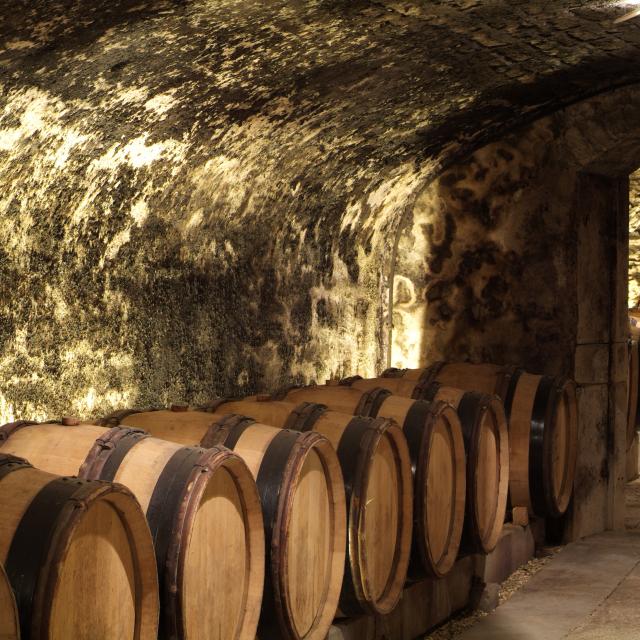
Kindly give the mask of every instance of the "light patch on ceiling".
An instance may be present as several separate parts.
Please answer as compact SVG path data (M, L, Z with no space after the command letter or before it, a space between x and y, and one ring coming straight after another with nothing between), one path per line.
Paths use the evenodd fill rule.
M1 392L0 394L0 424L4 424L16 421L16 416L14 406L6 398Z
M192 228L201 224L203 220L203 209L199 208L192 212L185 224L185 227L187 230Z
M636 8L614 20L614 24L619 24L640 16L640 0L624 0L617 2L618 6L627 7L636 7Z
M142 199L138 199L133 205L130 211L130 215L134 220L137 226L141 226L148 216L148 206L146 202Z
M117 102L124 104L133 104L140 103L146 100L148 96L148 89L145 87L130 87L119 92L116 98Z
M51 105L44 94L35 89L30 89L17 96L13 104L9 103L14 112L22 112L20 116L20 125L17 127L8 128L0 130L0 151L11 151L22 139L26 139L43 129L45 116L47 114L51 114ZM5 111L10 116L10 111L8 107Z
M175 90L171 90L171 91L156 95L148 100L144 105L145 109L154 113L159 116L163 116L179 102L173 97Z
M126 228L115 235L109 243L105 251L105 258L112 260L115 259L122 246L126 245L130 240L130 228Z
M176 141L171 139L149 145L145 144L149 134L145 134L134 139L124 146L117 144L113 145L105 154L95 161L94 166L95 169L111 170L117 165L128 164L134 168L138 169L149 165L162 158L175 156L180 154L182 145Z
M56 169L62 170L68 160L70 155L74 148L80 145L89 139L89 137L78 133L73 130L67 130L62 132L62 142L52 155L54 161L54 165Z
M34 42L25 40L13 40L11 41L5 42L5 48L9 50L24 50L33 48L37 45Z

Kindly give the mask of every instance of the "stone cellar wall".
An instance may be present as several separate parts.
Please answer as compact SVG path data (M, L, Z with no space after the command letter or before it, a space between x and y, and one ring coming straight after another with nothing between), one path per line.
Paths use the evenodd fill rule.
M629 221L629 307L635 307L636 308L640 306L640 171L632 174L630 180L630 198Z
M524 365L535 372L573 375L578 332L579 275L591 280L593 291L601 289L602 299L609 299L609 282L598 273L579 274L577 253L582 206L579 202L580 175L593 171L598 174L604 166L600 159L610 157L617 142L619 156L609 163L609 170L623 176L640 158L624 128L636 124L629 101L637 103L637 92L625 90L569 108L475 152L468 161L450 167L421 193L401 229L394 275L393 334L391 362L395 366L421 366L441 359L483 361ZM632 289L637 266L638 241L631 237L630 281ZM637 203L631 206L631 228L640 227ZM632 189L640 186L636 173L631 181ZM612 125L616 116L621 118L617 126Z
M610 8L586 2L550 13L549 2L517 0L503 13L490 4L465 0L429 2L239 2L228 0L115 0L109 3L80 0L10 0L0 32L0 422L20 418L38 419L68 413L94 417L117 407L181 401L203 402L215 395L234 395L351 373L372 374L387 364L389 349L389 293L398 223L416 211L416 221L426 214L438 186L428 186L444 169L517 127L587 97L639 80L640 31L631 25L602 29ZM460 233L478 234L479 243L449 242L451 214L433 222L435 236L415 236L423 248L415 268L419 269L430 251L442 283L414 281L417 300L428 290L432 303L422 344L432 343L436 327L451 342L450 354L463 354L464 333L472 334L477 356L480 325L489 337L486 355L493 356L502 345L500 333L517 316L523 352L558 317L562 324L557 340L571 340L566 329L573 313L570 283L561 281L572 249L561 245L567 223L556 210L547 219L555 234L553 268L568 299L562 306L544 291L544 247L518 235L519 215L506 222L518 181L533 180L549 133L544 126L534 128L542 140L530 142L535 159L516 155L503 210L484 211L476 193L459 193ZM519 279L523 257L536 260L525 286ZM398 323L392 340L421 326ZM449 172L447 190L459 190L460 180ZM407 294L398 280L396 313ZM468 274L472 289L454 283ZM396 272L414 282L405 264ZM533 335L521 322L530 313ZM489 236L504 232L504 246ZM527 304L527 286L537 300ZM553 349L550 342L534 359Z

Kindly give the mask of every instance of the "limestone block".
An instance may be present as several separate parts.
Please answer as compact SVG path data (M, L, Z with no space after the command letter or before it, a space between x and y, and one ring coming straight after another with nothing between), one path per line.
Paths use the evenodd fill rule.
M574 510L569 532L570 538L574 539L602 531L606 528L606 518L608 494L607 485L609 472L607 446L609 386L604 385L589 385L582 387L578 398L579 422L577 467L574 488Z
M500 584L496 583L489 583L485 585L478 603L477 608L479 610L488 613L494 610L499 605L499 600Z
M629 357L628 344L625 337L624 341L611 345L611 378L613 382L626 384L627 382L629 371ZM604 380L606 382L608 378Z
M484 583L501 583L519 567L533 557L535 550L534 538L530 527L525 528L506 523L501 537L495 549L486 556L479 556L479 561L476 562L476 576Z
M638 457L639 453L638 440L637 432L630 446L627 451L626 462L626 478L627 482L634 480L638 477L639 471Z
M575 363L575 381L579 384L584 383L588 384L601 383L607 383L609 376L609 346L606 344L584 344L576 346Z
M529 515L528 508L524 507L514 507L512 510L512 524L518 526L523 527L527 527L529 524Z
M375 616L364 616L357 619L347 619L337 621L331 628L326 640L379 640L381 636L378 630L378 625Z

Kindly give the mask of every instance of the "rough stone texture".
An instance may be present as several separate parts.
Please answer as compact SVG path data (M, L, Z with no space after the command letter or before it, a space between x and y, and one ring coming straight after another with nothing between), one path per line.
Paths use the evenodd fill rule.
M632 174L630 178L629 247L629 307L640 307L640 171Z
M214 395L269 389L291 379L306 380L353 372L373 373L386 359L387 290L397 226L432 179L446 166L520 125L580 99L639 81L640 23L610 24L625 9L615 2L484 2L469 0L422 2L380 1L118 0L108 3L73 0L9 0L3 4L0 45L0 420L69 412L95 415L120 405L156 403L179 398L197 403ZM481 315L500 305L500 282L490 283ZM508 272L514 269L507 250L500 263Z
M640 164L640 90L627 88L568 107L477 151L467 161L453 165L421 192L400 231L394 277L392 366L423 366L438 360L492 362L522 366L532 372L575 377L584 388L579 398L580 429L575 506L568 518L571 539L623 525L626 440L627 318L628 173Z
M636 533L640 533L640 480L637 479L627 484L625 493L626 511L625 525L628 530L635 531Z
M400 235L394 281L392 364L419 366L441 359L485 361L523 365L532 371L544 373L595 377L588 382L608 381L608 347L601 348L609 340L612 297L609 275L604 269L609 259L608 239L615 237L608 215L603 217L602 230L590 227L601 222L584 217L587 203L578 206L583 171L622 173L640 164L638 136L630 132L638 123L639 91L621 90L607 96L569 107L474 153L467 162L455 164L420 193ZM607 180L595 175L589 178L594 194L610 207ZM584 345L576 355L576 345ZM588 230L580 235L583 224Z

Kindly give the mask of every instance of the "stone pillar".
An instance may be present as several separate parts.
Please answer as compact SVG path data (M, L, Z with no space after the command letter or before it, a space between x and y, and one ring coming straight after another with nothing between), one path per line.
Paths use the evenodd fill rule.
M573 512L568 535L573 539L608 529L622 528L624 524L624 493L626 438L626 401L628 366L626 353L627 323L628 201L628 181L594 174L583 174L580 179L576 206L578 318L576 341L575 378L579 385L579 407L580 421L577 471Z

